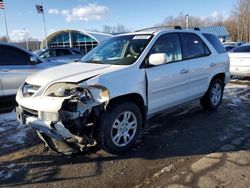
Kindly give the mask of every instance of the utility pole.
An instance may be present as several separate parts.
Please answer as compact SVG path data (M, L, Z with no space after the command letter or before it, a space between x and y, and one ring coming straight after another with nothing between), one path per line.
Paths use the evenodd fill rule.
M190 28L189 27L189 15L187 13L186 18L186 29Z
M48 48L47 37L47 31L46 27L45 20L44 12L43 5L36 5L36 9L39 15L41 12L43 20L44 30L45 38L46 48Z
M7 21L6 17L5 8L3 1L4 0L0 0L0 9L3 9L3 15L5 27L6 32L7 42L10 43L10 40L8 30Z

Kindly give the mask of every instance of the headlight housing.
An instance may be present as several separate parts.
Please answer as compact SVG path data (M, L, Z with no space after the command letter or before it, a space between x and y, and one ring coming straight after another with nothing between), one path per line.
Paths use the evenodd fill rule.
M76 90L79 86L80 85L69 83L58 83L54 84L50 86L49 87L45 92L44 94L45 96L58 97L66 97L70 96L74 94L74 90Z
M57 97L66 97L73 96L77 98L80 98L82 101L87 99L87 100L91 98L94 99L95 102L99 103L103 103L109 101L110 97L109 90L106 88L102 86L97 85L91 86L81 87L80 85L72 83L57 83L52 85L45 91L44 95L46 96Z

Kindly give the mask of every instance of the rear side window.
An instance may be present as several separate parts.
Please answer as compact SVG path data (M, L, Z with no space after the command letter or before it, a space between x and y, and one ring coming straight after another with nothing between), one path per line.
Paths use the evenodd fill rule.
M215 36L215 35L204 33L203 35L210 43L215 49L217 52L218 53L226 53L226 51L223 45L218 38L218 37Z
M250 52L250 46L241 46L239 47L238 47L232 50L232 52L244 52L242 53L246 52Z
M10 46L0 46L0 66L13 65L28 65L30 61L30 57L31 55L17 48Z
M210 55L210 52L208 48L201 39L200 37L195 34L191 33L181 33L181 39L183 51L183 59L189 59L202 57Z

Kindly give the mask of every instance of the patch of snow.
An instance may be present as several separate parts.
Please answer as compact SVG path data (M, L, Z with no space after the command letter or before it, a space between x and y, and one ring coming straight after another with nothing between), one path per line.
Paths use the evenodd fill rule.
M27 126L22 126L18 127L19 131L15 134L10 135L7 139L9 142L14 142L18 144L23 144L25 143L25 139L27 134L27 132L30 128Z
M229 106L239 106L241 104L241 100L238 98L233 98L235 99L231 99L231 104L230 102Z
M21 144L21 145L25 143L25 139L27 135L27 132L30 128L27 126L21 126L19 122L16 120L16 116L15 112L12 112L8 113L0 114L0 133L5 134L5 131L7 134L4 139L4 141L5 142L1 143L1 148L6 148L11 147L16 144Z
M159 175L163 175L161 174L172 171L174 168L174 167L171 163L171 165L165 167L158 172L153 175L153 178L156 178L157 176L157 178L161 176Z
M11 113L6 113L0 114L0 123L2 123L8 121L12 121L16 120L16 113L14 112L9 112Z
M4 171L0 171L0 178L4 179L8 179L12 177L12 173L10 172Z
M242 100L246 101L250 101L250 95L249 90L250 92L250 87L246 85L240 85L232 84L228 84L225 89L223 99L228 100L229 100L229 102L228 106L232 106L234 107L239 106L242 102Z
M13 168L17 165L13 163L13 164L8 165L7 168Z

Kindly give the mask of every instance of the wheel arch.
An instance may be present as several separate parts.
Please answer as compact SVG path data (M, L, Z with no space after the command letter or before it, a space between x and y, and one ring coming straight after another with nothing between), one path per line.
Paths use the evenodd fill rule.
M148 110L147 106L146 106L143 98L140 94L136 93L129 93L131 94L127 94L113 98L109 101L109 104L113 104L111 105L117 104L122 102L127 101L131 102L137 105L140 110L142 115L143 121L142 127L146 126L145 125L145 122L147 114L147 108Z
M226 77L225 73L219 73L215 75L214 75L210 82L210 84L212 80L213 81L215 79L221 79L225 86L225 75Z

